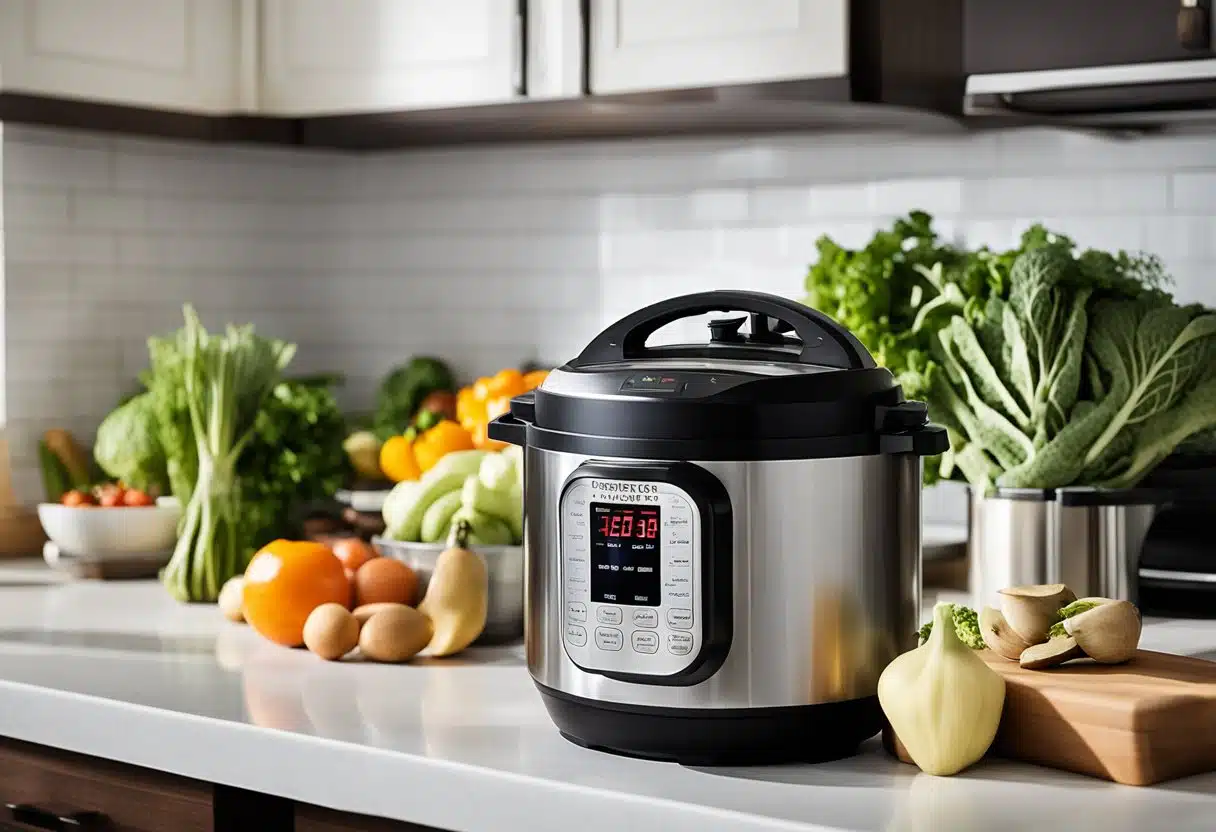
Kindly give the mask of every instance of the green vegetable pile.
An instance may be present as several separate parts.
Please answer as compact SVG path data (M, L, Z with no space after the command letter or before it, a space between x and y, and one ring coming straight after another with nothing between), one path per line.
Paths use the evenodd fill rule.
M341 444L346 434L346 423L327 379L288 379L278 384L268 397L256 420L252 437L236 467L242 489L242 510L250 549L254 551L274 539L293 535L291 522L297 508L311 502L329 498L346 483L350 466Z
M985 649L986 645L982 637L978 620L978 614L975 610L965 606L954 604L951 610L952 618L957 636L967 647L976 650ZM917 635L919 645L925 644L928 640L933 628L933 623L931 619L919 629Z
M432 392L456 389L454 378L449 368L440 359L422 356L413 358L406 364L396 368L388 374L382 383L377 395L373 429L377 436L383 441L408 429L424 398Z
M464 522L470 527L469 541L476 545L518 545L522 539L523 511L522 486L522 450L515 445L499 453L477 450L458 451L447 454L418 480L399 482L387 496L382 510L388 538L401 541L432 543L445 541L454 525Z
M167 462L156 424L156 402L151 392L144 392L130 399L107 416L99 426L94 447L94 459L105 473L128 486L147 491L164 491L168 486Z
M1014 251L963 250L939 239L927 214L916 212L877 234L863 250L847 250L825 237L818 242L820 258L807 275L808 302L852 329L881 364L892 370L909 396L927 400L932 418L950 429L952 450L926 467L926 482L960 475L985 491L995 486L1050 488L1078 484L1120 487L1134 485L1179 444L1216 424L1216 395L1210 316L1202 309L1177 307L1165 290L1169 281L1156 257L1080 249L1069 239L1038 226L1029 228Z
M132 486L172 494L189 508L200 482L200 468L207 477L210 511L182 533L196 535L190 556L176 557L165 575L175 596L192 601L213 598L212 588L243 569L253 551L272 539L291 534L291 519L299 505L331 495L345 480L348 464L341 445L347 428L330 386L334 379L280 379L294 346L256 337L249 327L231 328L223 335L208 335L187 307L187 326L171 336L149 339L150 367L140 378L146 389L113 411L99 427L94 450L99 465L110 476ZM216 463L222 446L230 449L231 472ZM212 528L210 542L199 544L201 528ZM253 380L263 388L259 397L244 386ZM198 432L193 411L203 418ZM210 462L200 467L200 453Z
M185 307L186 326L181 341L186 402L196 454L197 479L184 508L177 544L161 578L172 595L180 601L215 601L223 584L244 569L248 547L243 511L241 482L237 475L237 463L252 438L256 421L267 397L280 380L281 373L293 356L296 346L256 336L251 326L229 326L223 334L208 334L191 307Z
M1096 282L1069 245L1057 242L1021 254L1011 270L1009 300L993 299L974 322L957 315L938 332L934 354L942 370L931 370L929 400L935 416L952 431L952 454L942 465L957 464L971 484L988 491L992 486L1054 488L1077 484L1113 488L1132 487L1187 438L1216 425L1216 315L1198 307L1179 307L1162 291L1114 281Z

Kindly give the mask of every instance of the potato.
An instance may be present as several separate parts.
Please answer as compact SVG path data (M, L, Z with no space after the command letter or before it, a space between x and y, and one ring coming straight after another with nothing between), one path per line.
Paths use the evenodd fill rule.
M371 616L386 609L390 609L409 605L392 602L375 602L358 606L353 610L353 614L361 626L365 624Z
M353 649L358 644L360 632L359 623L351 612L339 603L326 603L315 608L309 615L304 624L303 635L304 644L313 653L326 660L337 660Z
M359 633L358 644L363 655L372 660L380 662L403 662L411 658L424 648L431 639L433 631L431 620L415 609L404 605L389 604L369 617Z
M217 600L218 607L223 615L228 619L234 622L244 622L243 600L244 576L235 576L227 581L222 587Z

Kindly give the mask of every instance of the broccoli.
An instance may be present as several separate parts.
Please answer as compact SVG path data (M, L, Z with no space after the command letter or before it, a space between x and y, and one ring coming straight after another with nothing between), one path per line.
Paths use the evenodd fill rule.
M410 425L420 404L429 393L440 390L455 390L455 384L450 370L440 359L424 356L411 358L408 363L394 368L383 381L377 396L374 420L376 433L382 440L405 431Z
M973 609L962 605L954 604L952 614L956 633L961 641L970 648L978 650L986 648L978 623L978 613ZM918 630L918 645L922 645L927 641L932 629L933 623L931 619Z

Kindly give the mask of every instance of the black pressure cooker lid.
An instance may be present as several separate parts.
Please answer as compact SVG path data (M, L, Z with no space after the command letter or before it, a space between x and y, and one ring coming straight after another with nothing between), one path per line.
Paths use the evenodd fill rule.
M854 335L824 314L785 298L750 291L715 291L674 298L639 310L605 329L573 360L552 372L536 392L512 400L511 413L491 424L491 435L506 441L573 453L655 459L781 459L860 455L884 452L941 453L947 446L945 431L929 424L923 403L906 401L901 388L889 371L880 367ZM648 346L646 341L660 328L674 321L715 312L747 314L712 319L706 343Z

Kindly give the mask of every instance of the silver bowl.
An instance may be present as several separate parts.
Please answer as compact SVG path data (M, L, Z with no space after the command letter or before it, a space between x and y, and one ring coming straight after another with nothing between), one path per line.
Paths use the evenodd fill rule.
M481 555L487 564L489 584L487 622L477 644L496 644L518 640L524 635L524 569L523 546L470 546ZM416 571L420 582L420 596L425 593L438 556L448 545L441 543L422 543L398 541L374 536L371 542L381 555L402 561Z

